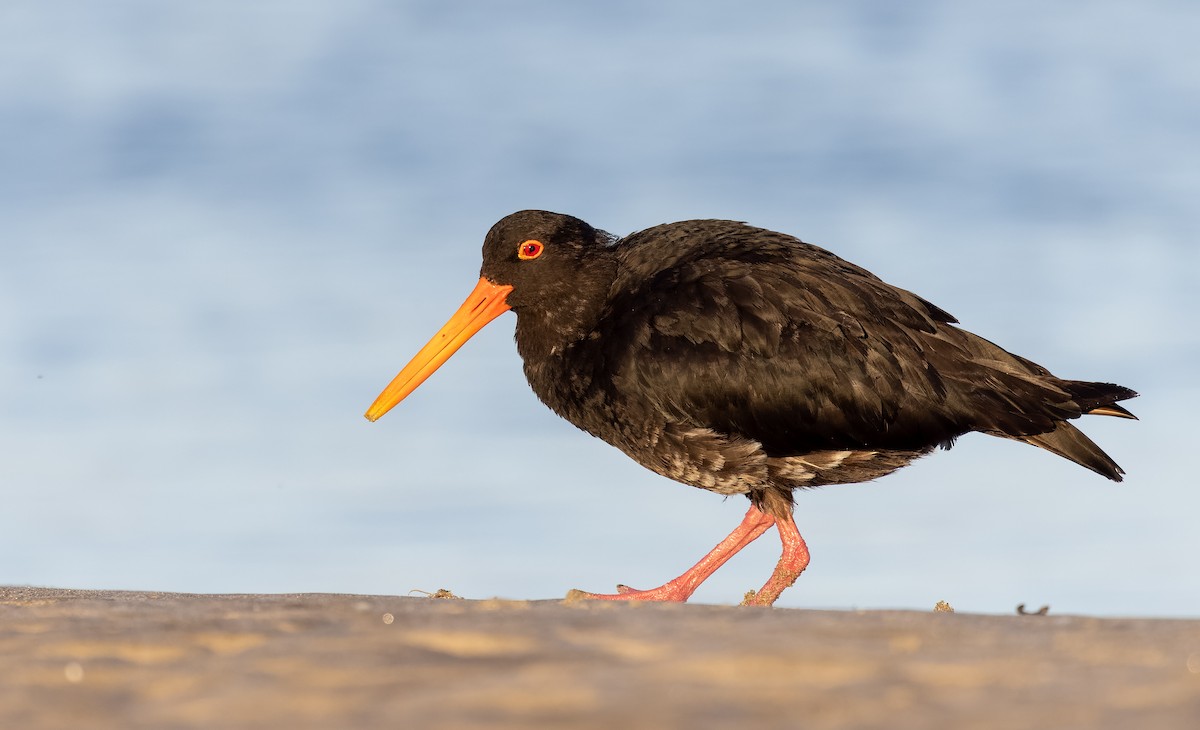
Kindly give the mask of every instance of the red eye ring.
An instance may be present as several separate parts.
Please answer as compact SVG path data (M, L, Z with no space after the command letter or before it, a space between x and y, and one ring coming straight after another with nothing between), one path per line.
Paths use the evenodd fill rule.
M518 258L522 260L531 260L536 258L542 254L544 250L544 244L537 240L530 239L523 242L518 246Z

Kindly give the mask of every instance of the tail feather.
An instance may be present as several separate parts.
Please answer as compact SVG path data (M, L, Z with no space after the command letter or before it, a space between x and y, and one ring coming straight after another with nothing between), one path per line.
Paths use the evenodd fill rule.
M1053 430L1039 434L1019 436L1020 440L1047 450L1072 461L1114 481L1120 482L1124 473L1120 466L1086 435L1067 421L1058 421ZM1062 381L1061 385L1068 392L1083 414L1101 415L1136 419L1135 415L1115 402L1137 397L1136 391L1115 384L1083 381Z
M1062 384L1071 396L1073 401L1079 405L1083 413L1115 416L1129 418L1136 418L1133 414L1114 403L1136 397L1137 393L1131 389L1110 383L1079 381L1062 381Z
M1047 450L1072 461L1116 482L1122 481L1124 472L1102 449L1083 433L1068 422L1060 421L1052 431L1040 434L1018 437L1022 441Z
M1088 415L1097 415L1112 416L1136 420L1139 420L1136 416L1126 409L1115 404L1109 404L1104 406L1099 406L1085 412Z
M929 348L931 358L950 358L933 362L956 395L966 395L968 402L967 409L974 430L1031 444L1063 457L1114 481L1122 481L1123 470L1095 443L1069 422L1088 414L1137 419L1132 413L1116 403L1138 396L1135 391L1113 383L1060 379L1036 363L1008 352L996 345L962 330L938 330L948 340L960 332L960 339L953 341L953 346ZM971 367L964 367L964 353Z

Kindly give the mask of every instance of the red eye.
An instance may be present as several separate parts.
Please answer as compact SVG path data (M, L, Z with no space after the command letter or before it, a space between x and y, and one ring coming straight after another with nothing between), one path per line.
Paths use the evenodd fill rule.
M536 258L541 255L544 249L544 245L540 241L534 240L527 240L520 244L518 248L518 258L522 260L531 260Z

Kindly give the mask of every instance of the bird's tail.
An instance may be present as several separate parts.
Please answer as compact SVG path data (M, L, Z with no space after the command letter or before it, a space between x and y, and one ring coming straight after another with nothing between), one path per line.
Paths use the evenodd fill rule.
M1062 384L1082 410L1084 414L1104 415L1135 419L1136 417L1123 407L1116 405L1116 402L1133 398L1138 395L1135 391L1115 384L1083 381L1063 381Z
M1114 481L1121 482L1124 471L1093 441L1067 421L1058 421L1054 430L1045 433L1018 437L1022 441L1040 447L1077 463ZM1071 395L1075 403L1079 405L1083 414L1102 415L1136 419L1134 415L1115 402L1135 397L1137 393L1127 388L1113 384L1081 381L1063 381L1062 385Z

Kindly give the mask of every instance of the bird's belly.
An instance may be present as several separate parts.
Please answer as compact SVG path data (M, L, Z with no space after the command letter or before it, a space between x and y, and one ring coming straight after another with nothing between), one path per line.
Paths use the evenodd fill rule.
M775 485L791 489L838 484L858 483L872 480L889 474L931 451L931 447L913 450L878 449L830 450L814 451L798 455L781 457L769 457L767 462L771 482Z
M726 495L782 491L825 485L869 481L890 473L930 451L932 447L911 450L855 448L811 450L784 455L769 453L758 440L692 424L665 421L642 405L600 388L583 387L577 371L570 376L548 377L544 371L529 380L540 399L565 420L612 445L649 470L681 483Z
M764 488L768 477L766 455L759 444L752 440L721 434L711 429L677 424L667 424L647 431L638 441L614 444L637 462L657 473L679 482L722 494L742 494Z

